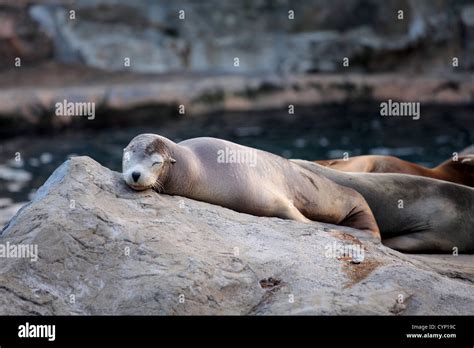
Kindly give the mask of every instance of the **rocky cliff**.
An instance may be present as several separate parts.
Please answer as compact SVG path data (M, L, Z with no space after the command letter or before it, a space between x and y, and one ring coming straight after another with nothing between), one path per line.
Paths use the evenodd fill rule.
M320 314L325 315L354 314L472 314L474 310L474 273L472 256L405 255L360 237L360 231L317 223L306 224L275 218L262 218L239 213L217 206L180 197L160 195L152 191L134 192L124 185L119 173L113 172L87 157L76 157L67 161L55 171L30 203L23 207L4 229L0 238L1 251L9 250L9 257L0 261L0 314L166 314ZM37 247L36 257L15 257L13 252L19 245Z
M127 69L143 72L167 72L176 70L246 72L324 72L345 71L353 69L367 71L451 71L453 56L459 59L459 70L473 70L474 9L472 1L446 0L433 2L428 0L334 0L330 2L323 0L292 1L288 0L232 1L207 0L203 1L182 0L170 2L165 0L132 2L124 0L87 0L74 3L66 0L47 1L29 0L16 1L0 0L0 52L0 66L12 65L14 57L22 57L26 63L52 59L65 63L80 63L104 69ZM341 62L345 56L351 61L350 66L345 68ZM238 69L233 65L236 57L240 59ZM126 57L130 64L124 65Z

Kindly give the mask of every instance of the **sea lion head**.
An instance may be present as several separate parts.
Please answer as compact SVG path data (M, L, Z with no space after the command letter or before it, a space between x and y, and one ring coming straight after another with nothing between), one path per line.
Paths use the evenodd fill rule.
M163 137L153 134L142 134L137 136L128 144L123 153L122 169L123 177L128 186L135 190L144 190L152 188L160 192L164 192L164 187L169 171L169 167L176 162L171 156L170 150L168 145L171 141Z

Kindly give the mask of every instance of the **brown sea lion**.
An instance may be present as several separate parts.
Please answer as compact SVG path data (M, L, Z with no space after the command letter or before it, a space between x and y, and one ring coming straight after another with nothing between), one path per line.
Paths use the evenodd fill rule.
M377 221L384 244L396 250L407 252L442 252L451 253L455 251L469 253L474 253L474 188L434 179L411 175L383 173L350 173L332 169L309 161L299 160L291 160L318 175L323 176L340 185L353 189L362 194L369 205Z
M469 154L454 157L442 163L434 168L429 168L391 156L370 155L362 156L356 156L348 159L322 160L315 162L321 165L342 171L349 172L380 173L395 173L415 175L437 179L456 183L467 186L474 187L474 155Z
M306 222L313 220L351 227L368 232L370 236L380 240L380 234L373 215L363 197L355 191L337 184L279 156L216 138L195 138L176 143L162 136L151 134L143 134L134 138L124 150L123 161L123 177L127 184L135 190L154 189L160 193L182 196L226 207L239 212L260 216L286 218Z

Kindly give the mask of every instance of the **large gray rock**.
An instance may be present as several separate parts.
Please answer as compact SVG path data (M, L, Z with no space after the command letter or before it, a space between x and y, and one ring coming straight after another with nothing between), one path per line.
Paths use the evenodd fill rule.
M360 231L317 223L306 224L275 218L262 218L239 213L217 206L188 199L158 194L152 191L134 192L125 186L119 174L103 167L88 157L75 157L61 165L37 193L33 201L20 210L3 231L0 241L3 245L33 244L38 246L38 260L7 258L0 263L0 314L309 314L472 314L474 310L474 273L471 256L426 256L404 255L376 243L359 239L350 234L363 235ZM346 255L328 255L329 246L364 246L365 258L357 260Z

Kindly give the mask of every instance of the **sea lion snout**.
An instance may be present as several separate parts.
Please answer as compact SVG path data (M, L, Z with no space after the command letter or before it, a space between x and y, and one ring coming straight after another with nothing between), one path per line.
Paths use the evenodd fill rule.
M156 179L153 173L149 171L145 170L140 166L136 166L126 171L122 174L124 179L128 186L135 190L144 190L152 187Z
M134 182L137 182L140 177L141 173L137 171L133 171L131 175L133 179Z

